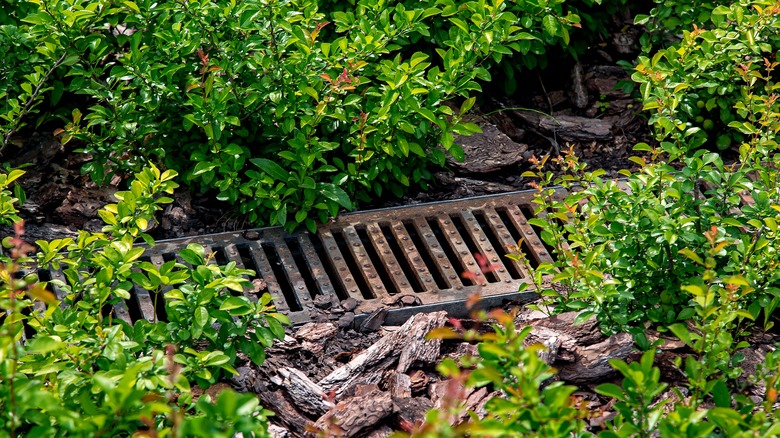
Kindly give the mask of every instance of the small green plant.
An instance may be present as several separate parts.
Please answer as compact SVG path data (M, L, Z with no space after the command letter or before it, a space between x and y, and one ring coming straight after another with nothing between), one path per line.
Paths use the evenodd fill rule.
M259 364L264 360L263 348L282 335L287 318L274 312L267 294L256 303L242 295L248 272L231 265L219 266L209 263L201 247L190 246L180 255L186 264L171 262L159 267L140 260L145 248L133 245L140 239L151 240L144 232L160 205L172 201L164 195L173 193L175 173L151 167L140 172L127 191L117 193L118 203L107 206L101 213L110 234L80 232L78 238L36 242L40 250L34 257L26 255L36 250L22 240L23 225L16 221L17 236L2 241L11 253L0 257L0 310L3 316L0 330L0 428L15 436L69 434L78 436L152 434L175 436L195 436L206 430L210 435L231 437L240 432L247 436L266 436L266 412L253 395L222 392L213 404L207 395L194 402L190 389L192 382L206 388L218 380L222 372L232 373L238 347L247 351L251 360ZM169 322L139 320L132 326L110 310L129 297L133 286L168 295L165 308ZM36 270L51 268L62 272L65 279L39 282ZM5 219L15 215L14 200L10 200L10 210L5 213ZM58 288L59 297L48 291L51 284ZM1 195L8 197L6 178Z
M490 387L502 394L489 400L485 406L487 416L480 418L471 412L470 420L459 425L457 414L464 408L457 404L458 397L452 397L452 403L446 412L430 411L426 423L413 433L412 437L459 437L463 436L508 437L535 437L586 436L584 419L588 412L576 403L572 395L576 388L559 382L545 383L556 372L537 355L542 345L524 347L523 342L530 332L532 327L518 329L513 322L513 314L497 310L488 314L483 313L475 315L478 320L491 322L492 332L481 334L475 329L457 331L447 328L431 332L429 336L448 339L462 339L478 343L479 357L464 356L458 363L451 359L442 360L438 368L443 375L470 388Z
M640 57L632 78L639 86L645 110L650 113L650 120L659 141L672 141L679 147L687 150L706 145L713 149L723 150L743 142L758 130L732 129L751 122L751 109L755 103L754 96L772 97L776 88L773 73L777 61L774 47L778 47L778 32L780 8L774 2L743 1L715 7L707 21L711 26L685 27L681 41L651 55ZM774 106L777 113L775 98L764 102Z

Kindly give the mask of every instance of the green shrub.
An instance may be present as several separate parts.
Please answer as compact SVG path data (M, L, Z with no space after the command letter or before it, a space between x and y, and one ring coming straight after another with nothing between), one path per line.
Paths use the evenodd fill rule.
M23 224L16 222L17 236L4 239L3 243L12 253L0 257L0 309L3 315L0 331L0 428L16 435L128 436L142 431L181 436L197 436L202 431L210 431L208 435L230 437L239 431L248 436L266 436L266 415L254 395L225 392L212 404L206 395L195 403L189 389L193 382L205 388L216 382L224 372L233 373L237 350L244 351L256 365L264 361L264 348L283 335L287 318L275 312L266 293L257 303L242 295L249 271L210 263L201 246L191 245L179 254L186 264L170 261L158 267L141 259L145 247L133 245L142 238L154 244L144 232L159 207L173 200L162 195L173 193L175 173L150 167L137 174L128 191L116 193L119 201L100 211L108 234L80 232L78 238L36 242L40 250L33 258L25 255L35 250L21 240ZM141 287L158 296L164 293L167 322L139 320L133 326L106 310L129 298L132 287ZM64 279L41 283L35 273L39 269L52 269L63 272ZM0 196L8 200L10 178L0 179ZM59 287L61 302L48 289L50 284ZM12 218L15 213L10 199L11 210L5 211L3 219ZM27 341L19 343L26 330Z
M561 0L524 2L438 1L398 3L381 0L362 0L353 5L335 5L314 0L253 0L234 3L181 1L33 1L39 8L0 27L0 43L9 49L0 76L2 149L11 149L11 136L26 124L61 123L58 135L92 157L82 169L99 183L118 173L137 172L147 161L178 170L198 189L217 191L217 198L233 204L254 223L313 227L344 209L384 194L402 195L411 185L426 187L436 166L444 166L446 152L460 160L464 152L454 143L454 134L468 135L480 129L460 118L475 102L470 98L491 75L488 69L515 52L519 57L504 65L534 66L542 62L550 44L573 49L569 30L581 22L577 7ZM454 100L465 101L457 113L443 103ZM588 0L580 6L586 9L601 3ZM624 0L613 0L608 8L616 8ZM583 15L592 22L599 13Z
M37 76L21 83L28 92L6 102L4 135L18 129L18 122L40 103L42 91L51 91L54 104L63 92L80 98L61 134L64 142L78 139L81 151L94 157L82 169L100 182L116 171L136 171L148 160L183 170L187 179L201 187L218 190L217 198L233 203L254 222L314 226L316 220L326 220L343 208L352 208L354 200L366 200L389 191L399 196L410 184L426 185L433 165L444 165L446 150L460 158L463 152L453 144L453 133L468 134L479 130L475 125L464 123L444 102L480 90L476 79L490 79L482 64L488 57L496 61L518 44L535 38L514 25L516 18L503 3L468 2L457 8L451 3L443 8L390 6L379 0L362 0L353 11L335 12L329 22L313 0L248 1L232 4L213 2L95 2L85 1L39 2L39 10L23 18L25 38L36 48L39 64L21 63L19 67L37 69ZM436 49L437 60L411 49L410 38L428 36L428 22L434 17L446 18L450 32ZM11 55L22 60L31 47L17 47ZM473 104L473 98L460 108L465 113Z
M650 122L654 127L657 139L673 141L690 149L706 144L712 149L727 149L730 145L740 145L747 137L740 130L728 129L742 126L743 122L753 123L756 111L748 96L755 95L770 97L776 88L773 73L777 61L776 50L780 43L778 35L780 8L773 2L744 0L727 6L721 5L714 8L703 26L685 30L681 41L652 55L640 57L632 78L639 85L645 110L650 113ZM777 108L775 99L768 103ZM749 135L760 131L755 128Z
M430 333L430 338L461 339L472 342L478 342L478 357L463 356L458 362L448 358L442 361L438 368L442 375L469 388L489 387L502 394L489 400L485 405L486 416L481 419L471 412L469 420L459 424L458 415L465 409L463 405L463 394L448 393L444 408L440 411L432 410L428 412L425 423L414 431L413 437L538 437L587 436L584 419L588 414L587 409L576 404L571 394L577 389L560 381L551 383L546 381L555 374L555 370L545 363L537 354L545 348L538 344L525 349L523 342L531 331L531 327L517 328L513 322L513 314L497 310L487 315L483 312L474 316L481 321L490 321L493 332L480 333L476 330L454 330L446 328Z

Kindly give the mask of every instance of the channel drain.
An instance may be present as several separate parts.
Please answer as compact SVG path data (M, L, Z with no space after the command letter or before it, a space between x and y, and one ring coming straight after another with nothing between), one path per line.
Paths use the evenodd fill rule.
M279 227L217 234L159 242L146 253L153 259L172 254L192 243L198 243L214 253L216 262L231 262L256 272L250 280L262 289L245 291L246 296L256 301L261 293L269 292L278 310L288 315L295 324L313 321L330 306L352 297L359 303L355 311L358 319L384 307L389 310L388 321L399 321L413 313L443 308L461 314L465 312L465 302L472 293L479 293L485 304L496 304L507 299L531 300L535 295L532 291L517 293L521 284L526 283L533 288L529 273L524 265L505 256L518 249L518 240L522 239L520 247L532 266L553 260L527 220L526 211L532 211L534 191L529 191L437 203L347 214L318 228L316 233L300 232L288 234ZM153 297L138 288L133 295L136 300L122 317L138 315L147 319L163 317L151 302Z

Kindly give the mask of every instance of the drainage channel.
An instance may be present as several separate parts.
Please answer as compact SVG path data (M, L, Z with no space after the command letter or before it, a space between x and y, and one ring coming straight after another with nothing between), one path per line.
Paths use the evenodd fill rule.
M358 304L354 310L356 324L377 310L387 309L386 324L400 323L415 313L446 309L454 315L466 315L465 301L472 293L479 293L483 306L499 305L505 300L530 301L537 296L526 267L506 257L522 238L522 250L532 266L553 260L532 227L527 222L528 212L533 211L533 190L428 204L345 214L327 224L320 225L315 233L303 231L290 234L278 227L214 234L161 241L145 252L144 259L158 266L175 259L178 251L193 243L203 245L217 263L235 262L237 266L255 271L254 288L243 293L255 301L262 293L269 292L277 309L288 315L295 325L321 319L322 308L337 306L352 297ZM166 320L163 298L135 286L129 300L113 309L115 315L131 323L139 319ZM483 258L491 268L480 267L479 259ZM521 283L529 283L524 292L518 292Z

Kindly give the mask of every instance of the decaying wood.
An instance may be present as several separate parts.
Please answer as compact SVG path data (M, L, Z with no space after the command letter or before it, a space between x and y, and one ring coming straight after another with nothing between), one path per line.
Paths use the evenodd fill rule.
M396 408L389 393L376 390L366 395L348 398L339 403L316 421L315 428L322 431L344 437L352 437L362 431L370 428L389 415L395 412Z
M435 363L438 359L440 350L441 340L426 340L425 337L433 328L442 327L448 318L444 311L427 314L418 314L409 319L398 331L388 334L364 351L357 355L348 363L336 369L317 383L327 392L334 391L337 398L359 383L378 383L381 379L382 372L395 364L397 358L396 372L406 372L411 365L417 362L426 363Z
M411 397L412 393L411 384L411 379L409 375L392 370L389 370L385 377L385 380L388 390L394 398L406 398Z
M284 379L282 384L297 407L309 414L320 416L333 407L333 403L327 401L327 396L320 386L313 382L302 372L294 368L282 368L277 371Z
M548 348L540 353L540 357L558 370L557 378L573 384L597 382L613 374L614 370L608 363L610 359L626 359L633 349L633 343L630 335L622 333L605 338L600 332L595 318L591 318L580 324L574 324L576 312L570 312L546 318L531 320L525 325L532 325L533 329L525 341L525 345L540 343Z
M619 333L608 338L602 342L583 347L578 347L573 350L575 361L571 363L555 364L560 379L568 383L577 384L597 382L613 374L614 370L609 364L609 360L614 359L625 360L634 348L631 335L624 333Z
M524 154L528 149L528 145L515 142L492 124L488 123L481 126L483 132L468 136L457 136L454 141L464 150L465 161L448 160L448 164L455 168L471 173L488 173L503 169L518 163L524 159Z
M612 124L604 120L573 116L561 115L551 116L531 111L518 110L511 112L530 129L538 134L546 137L559 138L565 141L575 142L592 141L607 141L612 140Z
M425 416L428 411L433 408L433 404L430 399L423 397L395 398L393 399L398 409L396 421L399 428L406 428L410 426L420 424L424 422Z
M572 80L572 85L571 89L572 95L572 101L577 108L582 109L588 106L589 97L585 85L584 73L582 65L578 60L573 68L571 76Z
M332 337L338 332L338 327L332 323L306 323L294 334L295 339L299 340L303 349L317 355L322 354L324 350L323 341Z
M264 390L260 390L257 395L264 407L271 408L275 414L274 418L279 420L288 428L292 431L305 431L313 422L304 416L285 396L283 390L270 391Z

